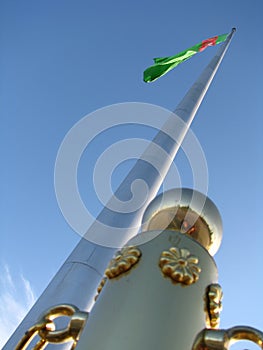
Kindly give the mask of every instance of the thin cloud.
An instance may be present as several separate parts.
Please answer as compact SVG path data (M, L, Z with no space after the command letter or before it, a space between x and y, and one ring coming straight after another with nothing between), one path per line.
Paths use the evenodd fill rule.
M4 263L0 269L0 325L1 323L0 332L0 348L4 347L3 346L34 303L36 299L33 289L29 281L24 277L22 273L18 274L12 274L8 265Z

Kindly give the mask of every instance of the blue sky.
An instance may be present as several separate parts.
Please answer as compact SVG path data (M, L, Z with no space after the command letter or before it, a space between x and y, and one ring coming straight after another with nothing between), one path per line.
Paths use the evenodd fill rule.
M151 1L61 1L11 1L0 3L1 53L1 103L2 117L1 140L2 178L0 267L1 273L0 300L7 308L1 307L1 320L6 320L6 334L18 322L15 310L11 316L8 300L24 313L34 298L38 297L80 238L67 224L57 204L54 187L54 168L57 152L64 137L73 125L86 115L98 109L112 104L126 102L145 102L173 110L202 70L216 52L216 48L208 48L154 83L146 85L142 80L143 69L152 64L152 57L172 55L209 37L228 32L235 26L237 31L221 66L192 125L192 129L202 146L207 160L209 175L209 197L217 204L222 216L224 227L222 247L215 257L219 271L219 281L223 288L224 298L221 327L226 328L236 324L246 324L263 329L262 313L263 307L262 290L263 244L262 217L263 177L262 154L263 147L262 88L263 25L262 20L263 4L261 0L245 1L167 1L163 3ZM191 169L181 151L175 161L183 186L193 187ZM81 187L86 205L96 212L100 209L91 207L96 199L86 195L85 171L91 171L83 161L94 153L92 148L86 150L80 170ZM149 138L150 132L138 128L121 131L121 138L129 138L134 130L136 137ZM105 144L115 143L116 135L107 134Z

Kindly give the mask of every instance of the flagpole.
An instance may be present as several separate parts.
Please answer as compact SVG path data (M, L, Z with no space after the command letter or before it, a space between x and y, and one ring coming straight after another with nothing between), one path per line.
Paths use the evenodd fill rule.
M24 334L36 321L45 310L54 305L64 303L75 304L80 310L88 310L92 307L96 291L105 269L115 250L130 238L137 234L143 212L149 203L156 195L178 151L200 105L227 50L235 31L234 27L226 40L220 47L219 50L176 108L174 112L183 122L179 125L175 123L174 113L169 118L129 173L105 208L101 212L86 234L80 241L59 270L45 290L6 344L4 350L13 350ZM121 207L113 213L109 208L111 203L115 201L115 196L125 202L129 200L130 186L137 178L142 180L148 185L148 195L142 207L132 213L123 213ZM96 245L85 239L93 235L98 235L102 228L110 233L112 229L117 227L122 230L122 235L119 241L107 246ZM168 156L164 159L158 159L160 174L156 174L151 163L156 151L156 144L165 150ZM69 349L69 345L65 344L61 349ZM52 344L47 348L52 349Z

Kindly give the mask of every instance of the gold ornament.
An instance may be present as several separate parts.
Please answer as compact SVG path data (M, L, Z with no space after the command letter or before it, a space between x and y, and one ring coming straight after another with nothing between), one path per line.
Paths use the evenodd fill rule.
M183 248L181 249L175 247L171 247L168 251L163 251L159 261L159 265L163 273L167 276L171 278L173 282L178 283L185 285L189 285L195 283L199 279L199 275L202 269L198 265L199 261L197 257L193 256L188 250Z
M128 246L123 248L122 248L110 262L105 272L105 275L110 279L114 278L131 269L139 260L141 256L141 251L136 247L132 246Z
M222 289L220 285L215 283L216 284L211 284L207 287L205 297L205 310L207 314L207 320L206 318L207 327L209 327L215 329L219 327L220 321L220 313L222 309L222 302L223 294Z
M95 297L94 298L95 302L96 301L99 295L105 284L107 280L107 277L104 276L100 282L100 283L97 289L97 293Z
M76 306L69 304L60 304L62 305L57 305L47 310L41 318L37 322L37 323L27 330L15 348L15 350L24 350L28 349L37 350L44 349L49 344L59 344L67 342L73 342L70 348L71 350L75 349L81 333L83 329L88 318L88 313L79 310ZM57 329L57 323L53 321L57 318L61 317L66 315L69 319L69 323L65 328L61 329ZM41 339L36 342L36 337Z
M239 341L247 340L252 342L258 345L263 350L263 332L255 328L247 326L237 326L227 329L220 330L210 329L203 329L196 337L193 345L192 350L217 349L222 349L226 350L230 349L231 345Z

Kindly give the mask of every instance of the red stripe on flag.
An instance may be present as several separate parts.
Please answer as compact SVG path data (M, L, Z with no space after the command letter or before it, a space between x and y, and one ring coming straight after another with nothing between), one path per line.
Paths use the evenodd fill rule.
M210 38L202 41L201 45L199 49L199 52L203 51L205 49L209 46L213 46L216 45L216 42L218 38L218 36L217 36Z

